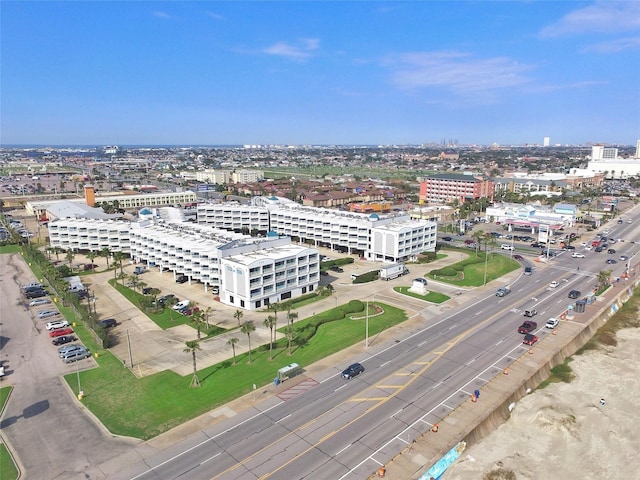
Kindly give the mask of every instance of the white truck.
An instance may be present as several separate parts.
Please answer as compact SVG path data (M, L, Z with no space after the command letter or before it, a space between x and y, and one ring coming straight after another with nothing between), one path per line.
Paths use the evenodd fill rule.
M379 271L379 275L380 279L388 281L409 273L409 269L405 265L401 263L394 263L381 266Z

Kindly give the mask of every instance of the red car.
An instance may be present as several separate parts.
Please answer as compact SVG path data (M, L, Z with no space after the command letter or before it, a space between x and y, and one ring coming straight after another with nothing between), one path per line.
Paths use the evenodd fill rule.
M69 327L64 327L66 328L61 328L53 330L49 334L50 337L57 337L67 335L74 333L73 329Z
M526 334L523 339L523 344L531 346L535 344L538 340L538 336L531 334Z

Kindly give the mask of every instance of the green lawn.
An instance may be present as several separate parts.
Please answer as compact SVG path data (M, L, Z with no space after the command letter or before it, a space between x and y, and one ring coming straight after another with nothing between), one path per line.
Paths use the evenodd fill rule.
M504 275L521 267L517 261L506 256L495 253L490 253L486 254L482 251L476 255L475 251L471 251L467 249L460 249L471 256L454 264L440 269L433 270L424 276L435 280L460 286L473 287L483 286L485 283L485 267L486 269L486 283L501 277Z
M0 480L15 480L18 476L18 471L11 456L6 448L4 444L0 444ZM7 400L11 392L12 388L11 386L0 388L0 412L2 411Z
M404 295L410 296L416 298L433 303L439 304L444 302L450 299L450 297L444 294L436 292L431 291L426 295L421 295L414 292L409 291L409 287L394 287L394 291L398 292Z
M201 388L189 388L193 375L181 377L169 370L138 380L117 358L107 353L96 358L101 368L80 372L80 384L85 396L82 401L113 434L149 439L242 395L251 392L253 383L261 387L272 382L280 368L294 362L304 367L365 339L365 313L360 311L360 318L354 319L349 317L320 325L309 341L303 341L293 347L293 353L290 357L287 352L287 339L280 339L274 351L273 360L269 360L269 346L264 346L252 352L252 363L248 365L248 353L237 356L237 365L232 365L232 359L198 371ZM383 314L369 316L369 339L389 327L405 321L407 315L401 310L391 306L377 303ZM298 337L305 337L309 328L314 328L313 323L330 318L332 310L295 323ZM64 377L71 389L78 394L78 376L75 372ZM238 338L246 342L246 336L238 332ZM191 361L190 354L185 353L185 361ZM284 316L279 317L280 326L285 322Z

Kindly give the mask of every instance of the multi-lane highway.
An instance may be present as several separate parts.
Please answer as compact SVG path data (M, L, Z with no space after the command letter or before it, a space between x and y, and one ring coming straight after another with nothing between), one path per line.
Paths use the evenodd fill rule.
M147 458L111 477L118 479L298 479L364 479L443 418L527 350L517 329L524 318L522 314L525 309L537 308L540 342L550 333L543 328L548 317L560 315L574 301L566 297L571 289L579 290L583 296L594 289L599 271L612 269L617 277L639 261L640 245L632 241L640 237L637 222L618 224L614 221L607 234L617 239L615 255L578 249L586 258L572 258L570 252L564 252L546 264L528 263L535 266L533 275L520 277L511 284L512 294L497 298L492 290L484 290L471 304L452 314L440 317L423 312L424 328L352 360L363 362L366 372L346 382L340 376L341 365L316 377L307 389L285 401L275 397ZM611 265L604 263L607 258L619 259L622 254L630 259ZM556 280L561 285L550 289L549 282ZM587 317L576 316L573 322L586 321Z

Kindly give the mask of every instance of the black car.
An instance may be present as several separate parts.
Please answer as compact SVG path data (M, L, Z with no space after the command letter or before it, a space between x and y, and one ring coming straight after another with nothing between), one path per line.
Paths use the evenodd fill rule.
M603 247L601 246L599 246L595 248L594 251L597 252L601 252L603 251Z
M153 289L153 287L144 287L142 291L143 294L146 295L150 294Z
M175 298L175 295L173 294L168 294L163 296L158 299L158 304L162 306L164 306L170 298Z
M446 237L442 237L442 240L447 242L451 242L453 239L453 238L449 236L444 236Z
M33 299L43 297L49 294L44 290L33 290L31 291L26 292L25 297L28 299Z
M332 271L339 273L345 272L344 271L341 267L335 266L331 266L329 269Z
M527 266L526 268L525 266L524 273L526 275L531 275L533 271L533 268L529 266Z
M572 299L576 299L580 297L581 293L580 291L575 290L571 290L568 295L568 298Z
M342 378L349 379L354 377L361 373L365 370L363 366L359 363L354 363L345 369L341 374Z
M106 329L107 328L111 328L117 326L117 322L114 318L111 318L107 319L99 320L98 325Z
M77 339L75 336L71 335L65 335L67 336L63 336L57 337L52 340L52 344L56 346L61 345L75 341Z
M607 253L610 254L615 254L616 252L616 250L612 248L611 248L607 250Z
M176 277L176 283L182 284L187 282L188 281L188 277L184 275L183 275Z

